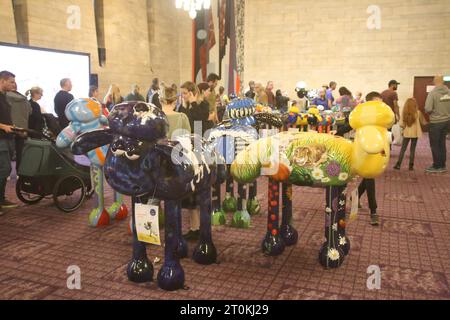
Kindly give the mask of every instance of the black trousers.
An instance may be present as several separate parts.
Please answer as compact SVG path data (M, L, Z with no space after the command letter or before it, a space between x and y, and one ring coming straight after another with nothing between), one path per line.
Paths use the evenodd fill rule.
M361 198L365 191L367 194L369 205L370 210L372 215L376 214L377 206L376 196L375 183L375 179L363 179L358 189L359 197Z
M403 141L402 146L397 164L400 167L402 163L408 146L411 140L410 157L409 166L412 167L414 166L415 155L416 145L417 147L418 138L404 138Z
M429 134L430 144L432 152L433 162L433 167L437 169L446 168L446 137L448 133L448 129L450 124L450 120L442 123L430 123L429 128Z

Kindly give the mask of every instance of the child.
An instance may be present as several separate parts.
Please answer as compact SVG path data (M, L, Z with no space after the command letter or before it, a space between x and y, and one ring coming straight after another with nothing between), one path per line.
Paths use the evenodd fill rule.
M410 141L411 141L409 168L410 172L414 170L415 149L416 149L418 139L422 136L421 124L424 124L423 116L421 116L416 100L413 98L409 98L406 102L401 114L400 121L400 127L403 128L403 142L401 150L398 161L393 169L400 170L401 166L405 153Z

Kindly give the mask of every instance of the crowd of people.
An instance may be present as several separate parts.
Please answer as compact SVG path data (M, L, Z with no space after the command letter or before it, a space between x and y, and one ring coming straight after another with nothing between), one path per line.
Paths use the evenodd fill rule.
M399 157L394 169L400 170L407 148L411 144L409 163L409 170L414 170L415 151L418 140L422 135L422 126L428 124L433 163L426 171L430 173L446 173L446 138L450 124L450 92L441 76L436 76L434 82L436 87L428 96L425 107L430 119L428 123L414 98L408 98L401 109L397 92L400 83L394 80L390 81L387 89L380 93L372 92L364 100L361 91L354 94L344 86L337 89L337 82L333 81L319 89L312 100L304 88L298 88L296 100L292 100L281 90L274 91L274 81L269 81L265 87L260 83L250 80L248 89L245 93L245 97L285 114L291 105L296 105L302 110L307 110L310 105L321 106L323 110L341 110L343 114L349 115L354 108L365 101L382 101L390 107L396 116L396 120L402 129L403 141ZM187 81L179 87L175 84L167 86L157 78L153 79L147 94L143 95L138 85L132 85L130 92L124 98L118 85L112 84L104 98L100 100L98 87L90 86L89 97L102 104L105 115L117 104L128 101L139 101L151 103L162 110L167 116L170 130L169 137L177 133L204 133L223 121L227 104L230 100L223 87L218 87L221 78L215 73L209 74L206 81L198 84ZM0 74L0 210L18 206L5 198L5 187L11 171L11 161L15 153L17 169L20 164L22 152L26 137L14 131L15 127L41 132L49 129L50 118L46 118L39 102L44 93L40 87L33 87L23 95L18 92L14 74L3 70ZM61 89L54 98L54 107L60 130L68 126L69 122L65 114L66 105L73 100L71 79L61 79L60 84ZM363 181L360 187L360 195L367 190L373 225L378 225L378 217L376 213L375 181L368 179ZM199 235L199 213L195 211L196 206L195 195L183 204L184 208L191 210L191 231L186 235L187 239L197 239ZM332 133L340 135L352 129L347 122L347 126L342 127ZM334 96L336 89L340 97Z

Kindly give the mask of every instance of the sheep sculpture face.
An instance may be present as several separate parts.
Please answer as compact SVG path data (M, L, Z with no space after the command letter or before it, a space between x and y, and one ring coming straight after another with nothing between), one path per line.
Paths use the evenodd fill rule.
M374 178L384 172L389 161L389 141L387 129L391 127L394 121L394 114L388 106L381 102L370 102L356 107L350 117L350 123L357 133L353 143L343 138L324 134L283 132L275 136L259 140L237 156L231 167L231 173L236 180L241 183L249 183L264 174L279 182L288 182L296 185L316 187L339 186L346 185L355 174L365 178Z
M73 146L74 152L80 154L90 149L94 146L110 144L109 150L106 157L104 169L106 179L113 189L125 195L132 196L138 196L153 192L158 199L179 199L192 192L191 183L194 178L194 172L188 162L174 163L172 157L172 153L176 145L176 141L167 141L166 136L168 129L168 122L165 114L157 108L150 104L140 103L124 103L115 106L109 116L110 130L93 131L88 135L81 136Z

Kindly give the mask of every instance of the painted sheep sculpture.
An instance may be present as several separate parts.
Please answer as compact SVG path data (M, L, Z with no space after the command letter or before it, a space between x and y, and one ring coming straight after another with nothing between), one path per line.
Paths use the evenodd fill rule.
M325 134L297 132L284 132L272 137L262 139L251 145L237 156L231 167L231 173L236 181L243 183L250 183L262 175L270 177L269 187L273 187L269 200L269 218L268 231L263 243L263 251L270 255L279 255L285 248L284 238L281 234L283 229L289 229L289 210L283 210L283 221L280 228L278 220L279 202L279 183L322 188L326 188L326 242L320 250L319 258L322 265L327 268L336 268L340 266L350 249L350 243L345 235L346 185L356 175L366 178L374 178L383 173L389 163L390 151L388 130L394 123L394 114L388 106L381 102L369 102L356 107L350 116L350 125L356 130L355 139L353 143L343 138Z
M208 137L208 141L216 146L217 150L225 157L227 164L231 164L234 160L237 154L250 144L258 139L258 130L264 129L268 127L281 129L283 122L279 116L263 110L257 111L258 107L252 99L235 99L230 102L227 107L227 115L229 120L212 129ZM230 174L227 179L225 199L220 209L221 196L220 191L220 184L213 187L213 205L214 209L213 220L214 225L226 224L225 212L229 212L233 213L232 226L240 228L249 228L251 217L260 213L260 205L257 197L257 186L256 182L249 185L243 184L238 184L238 199L234 198L234 182Z
M163 200L165 205L165 255L164 264L158 274L158 284L160 288L171 291L183 288L185 280L184 272L179 259L187 255L187 245L181 235L181 200L193 192L197 192L201 215L200 240L193 254L193 258L198 264L208 265L216 262L217 252L212 240L211 231L211 186L215 184L217 179L224 179L225 175L223 159L198 136L182 136L179 141L167 141L168 123L165 114L153 105L140 102L130 102L116 105L109 115L110 129L93 131L80 136L71 147L75 154L83 154L101 146L110 145L106 158L104 168L106 180L114 190L132 197L133 212L132 219L133 243L133 256L128 266L127 273L130 281L138 283L153 281L153 267L146 254L146 245L138 240L136 228L136 204L145 204L150 199L155 198Z
M94 227L100 227L108 225L113 220L122 220L126 218L128 214L128 208L123 204L122 197L118 192L114 192L114 203L106 210L104 207L104 195L103 168L108 148L107 144L89 151L87 155L91 163L91 175L93 183L96 208L92 210L89 216L89 224ZM56 144L58 148L68 148L76 139L79 135L93 130L100 129L108 125L108 120L102 113L102 105L93 99L82 99L72 100L67 106L65 112L67 118L70 122L69 126L62 131L57 137Z

